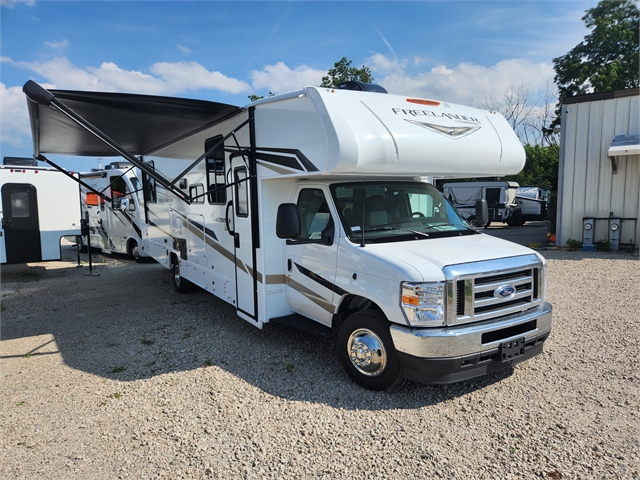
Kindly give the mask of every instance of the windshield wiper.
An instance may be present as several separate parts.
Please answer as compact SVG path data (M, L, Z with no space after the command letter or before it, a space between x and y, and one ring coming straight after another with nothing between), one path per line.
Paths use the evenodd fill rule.
M397 227L383 226L376 226L378 227L373 227L367 228L363 231L367 232L384 231L396 230L398 229Z
M430 228L442 226L456 226L454 225L449 223L443 222L444 223L440 223L428 224L423 227L425 228Z

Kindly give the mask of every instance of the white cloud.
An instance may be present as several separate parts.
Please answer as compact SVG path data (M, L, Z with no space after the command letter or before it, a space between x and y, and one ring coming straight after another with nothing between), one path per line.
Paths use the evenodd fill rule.
M0 6L6 7L8 8L12 8L16 5L22 3L31 6L35 5L35 0L0 0Z
M181 45L177 45L177 47L182 53L187 54L191 54L192 52L192 50L188 48Z
M402 72L406 68L407 62L404 60L400 61L396 58L390 60L387 56L378 53L369 58L367 61L371 66L369 67L374 71L388 74L394 72Z
M162 62L154 64L150 67L150 71L161 78L168 90L176 92L183 90L214 89L235 94L249 90L249 85L242 81L228 77L219 72L213 72L209 71L199 63L193 62L178 62L174 63Z
M277 94L297 90L305 86L312 85L319 85L326 74L326 70L315 70L304 65L298 67L293 70L281 61L276 64L264 66L262 70L253 70L250 75L252 82L252 87L257 90L261 89L265 89Z
M29 139L31 138L31 133L27 107L26 98L21 87L11 87L7 88L4 83L0 83L0 103L2 110L0 114L0 142L9 144L19 148L28 146Z
M70 62L64 57L58 57L46 62L32 62L20 61L11 63L19 67L30 70L37 73L46 79L57 88L81 90L99 90L101 87L99 79L87 71L77 67ZM111 88L106 88L105 91L115 91Z
M65 57L58 57L46 62L15 62L8 58L2 58L2 60L37 73L56 86L54 88L96 91L137 93L159 95L174 95L181 92L202 89L213 89L228 93L238 93L249 90L249 85L242 81L228 77L219 72L210 71L197 62L160 62L149 66L150 74L134 70L130 71L122 69L112 62L104 62L98 67L89 67L83 69L73 64Z
M531 92L537 92L545 88L549 80L553 79L554 73L552 65L544 63L536 64L526 59L508 59L489 67L468 63L461 63L456 66L439 65L429 70L415 74L408 74L405 69L406 62L392 60L379 53L367 60L374 72L381 72L382 76L376 75L376 83L380 83L391 93L416 96L469 105L476 105L486 96L504 94L510 87L523 85L528 86Z
M65 49L68 45L68 39L67 41L66 39L58 42L48 42L50 41L45 42L45 45L53 49Z

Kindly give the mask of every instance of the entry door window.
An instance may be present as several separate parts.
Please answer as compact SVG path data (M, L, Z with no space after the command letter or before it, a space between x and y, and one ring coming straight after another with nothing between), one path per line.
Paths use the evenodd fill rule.
M248 190L247 171L246 167L240 167L235 169L235 181L238 182L235 187L236 191L236 215L240 217L248 217Z
M12 218L28 218L30 214L29 196L28 192L22 191L11 191L11 196Z

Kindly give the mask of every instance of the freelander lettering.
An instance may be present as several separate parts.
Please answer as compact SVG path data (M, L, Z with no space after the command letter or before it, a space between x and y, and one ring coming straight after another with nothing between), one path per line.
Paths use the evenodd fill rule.
M421 110L398 108L392 108L395 115L400 114L409 115L415 117L428 117L445 118L459 122L479 125L480 123L478 119L474 117L465 116L465 115L452 114L444 112L442 113L437 113L433 111Z

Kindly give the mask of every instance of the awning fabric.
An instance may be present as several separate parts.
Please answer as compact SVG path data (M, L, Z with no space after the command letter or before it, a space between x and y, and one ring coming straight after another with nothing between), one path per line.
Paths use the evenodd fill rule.
M608 150L608 157L615 157L632 155L636 155L640 154L640 135L618 135L620 136L615 136L609 149Z
M50 92L59 100L134 155L143 155L188 134L192 133L230 117L243 110L238 106L199 100L130 94L52 90ZM40 105L27 99L34 143L34 154L49 153L79 156L117 156L115 152L82 127L54 108Z

